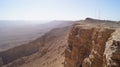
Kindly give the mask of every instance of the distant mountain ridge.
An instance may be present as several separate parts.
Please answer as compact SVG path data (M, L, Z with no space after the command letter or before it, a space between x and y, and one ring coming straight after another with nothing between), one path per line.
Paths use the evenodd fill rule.
M25 21L21 22L23 21L13 21L15 22L9 21L10 22L6 21L2 21L2 23L0 20L0 27L1 25L0 30L0 34L1 32L0 37L0 51L8 49L24 43L26 43L39 37L49 31L55 28L59 28L71 25L72 23L73 25L73 21L52 21L48 23L42 24L25 24ZM28 20L27 23L29 23Z

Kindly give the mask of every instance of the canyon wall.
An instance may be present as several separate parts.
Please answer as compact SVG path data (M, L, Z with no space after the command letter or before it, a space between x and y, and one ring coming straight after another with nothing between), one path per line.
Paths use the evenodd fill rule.
M69 34L68 42L68 46L65 51L65 58L64 67L120 67L120 32L118 23L110 21L104 21L89 19L89 18L85 20L80 22L80 23L75 24L72 29L70 33Z

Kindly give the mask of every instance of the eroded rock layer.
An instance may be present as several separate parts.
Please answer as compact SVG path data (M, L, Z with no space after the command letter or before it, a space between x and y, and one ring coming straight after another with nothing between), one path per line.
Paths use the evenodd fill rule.
M78 23L74 25L69 35L68 42L68 46L65 51L65 67L120 67L120 34L119 27L117 25L118 23L110 21L104 21L89 19L84 20L86 21L82 21L82 23Z

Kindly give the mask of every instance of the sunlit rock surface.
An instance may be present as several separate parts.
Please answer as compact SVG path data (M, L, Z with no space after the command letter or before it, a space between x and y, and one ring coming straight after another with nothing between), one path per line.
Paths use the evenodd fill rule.
M120 67L120 32L119 27L120 23L118 22L113 21L97 20L89 18L85 19L87 20L79 21L76 25L75 23L70 33L69 34L68 42L68 46L65 51L65 62L64 67Z

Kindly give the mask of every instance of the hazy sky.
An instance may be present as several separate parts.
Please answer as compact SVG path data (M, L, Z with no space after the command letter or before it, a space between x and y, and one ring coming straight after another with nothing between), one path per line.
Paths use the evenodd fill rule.
M0 0L0 20L78 20L83 19L87 17L97 18L104 19L110 20L108 19L115 20L120 20L120 0Z

